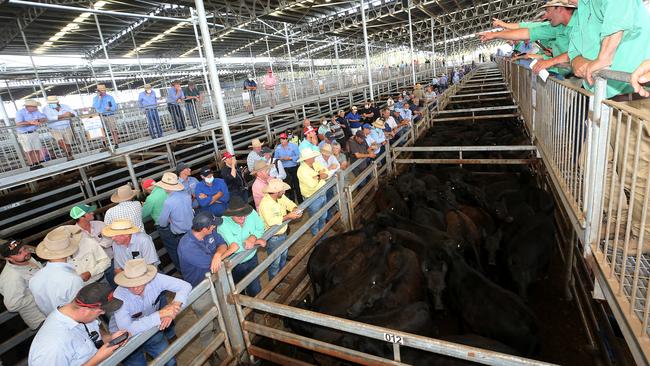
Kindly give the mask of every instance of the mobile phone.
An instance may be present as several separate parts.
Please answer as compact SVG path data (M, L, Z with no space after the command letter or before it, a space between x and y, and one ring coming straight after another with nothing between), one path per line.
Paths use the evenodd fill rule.
M129 334L128 332L124 332L123 334L111 340L109 343L110 346L114 346L119 344L123 342L129 338Z

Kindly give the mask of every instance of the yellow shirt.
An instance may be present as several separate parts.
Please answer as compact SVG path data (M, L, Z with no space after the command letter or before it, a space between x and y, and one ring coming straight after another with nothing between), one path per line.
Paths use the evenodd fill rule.
M306 198L310 197L317 191L326 184L326 180L320 180L318 171L326 169L316 162L313 163L313 168L308 166L306 163L302 162L298 168L297 173L301 194Z
M282 224L284 216L295 209L297 205L284 195L276 201L269 196L269 194L265 194L260 202L258 211L265 225L265 230L266 230L273 226ZM286 223L276 234L277 235L285 233L287 229Z

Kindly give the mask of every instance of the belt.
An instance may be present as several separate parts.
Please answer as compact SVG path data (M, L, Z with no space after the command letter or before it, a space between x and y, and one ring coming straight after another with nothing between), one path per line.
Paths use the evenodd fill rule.
M612 101L621 102L631 101L643 99L645 98L643 97L637 93L628 93L626 94L620 94L610 98Z

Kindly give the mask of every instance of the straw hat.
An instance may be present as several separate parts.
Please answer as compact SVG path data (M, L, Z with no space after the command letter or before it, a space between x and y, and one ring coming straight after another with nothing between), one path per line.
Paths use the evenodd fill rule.
M114 280L117 285L128 288L137 287L148 283L153 280L157 273L156 267L152 265L147 265L144 259L133 259L126 262L124 270L115 276Z
M228 204L228 208L223 212L222 216L234 216L241 217L249 215L253 210L251 206L245 202L243 200L240 196L233 196Z
M128 201L132 199L136 196L137 192L137 190L132 189L129 184L121 186L111 195L110 200L112 201L110 202L118 203Z
M576 8L576 6L570 3L569 0L550 0L545 3L545 4L541 6L542 8L551 7L559 7Z
M46 99L46 101L48 104L53 103L59 103L59 100L57 96L48 96Z
M303 149L300 153L300 157L297 161L297 162L301 162L306 160L308 159L315 158L319 156L321 156L320 152L307 148L308 149Z
M181 182L179 184L178 177L175 173L171 172L165 172L162 177L160 181L155 184L155 185L164 189L168 191L183 191L185 188Z
M269 180L268 184L263 190L264 193L277 193L283 191L285 191L291 189L291 188L288 184L283 182L281 179L272 179L270 180Z
M329 144L325 144L320 148L321 152L329 153L327 154L331 155L332 153L332 146Z
M97 91L106 91L107 89L105 85L103 84L97 84Z
M130 219L121 219L113 221L110 225L105 226L102 230L102 235L106 237L111 237L119 235L125 235L134 234L140 232L139 228L133 225Z
M371 125L376 128L383 129L385 128L385 123L383 119L379 118Z
M33 99L28 99L24 101L24 106L26 107L28 106L37 107L41 105L37 100Z
M151 84L144 84L144 89L147 90L153 89L152 88Z
M76 225L65 225L56 228L48 233L42 242L37 246L36 251L37 256L43 259L47 260L67 258L79 250L79 243L81 239L80 230Z
M270 163L269 165L265 160L258 160L256 161L255 161L253 169L250 173L253 175L257 174L257 173L262 171L269 170L271 167Z
M250 146L248 147L254 147L252 148L260 147L265 144L262 142L257 138L256 138L254 139L253 139Z

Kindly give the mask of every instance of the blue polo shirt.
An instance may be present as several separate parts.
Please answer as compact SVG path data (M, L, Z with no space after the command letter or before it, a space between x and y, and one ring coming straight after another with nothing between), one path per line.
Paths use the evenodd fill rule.
M350 128L360 128L362 124L360 123L361 118L360 114L356 113L349 112L345 117L348 120ZM349 120L355 120L358 122L352 122Z
M216 216L221 216L226 209L230 198L230 194L224 180L219 178L215 178L211 186L209 186L203 181L198 183L195 188L195 197L201 209L209 211ZM216 202L210 205L210 202L213 196L219 192L223 192L223 196ZM202 193L208 196L204 198L199 198Z
M107 94L103 96L97 95L93 98L93 102L92 106L97 112L103 115L108 116L113 115L117 108L117 104L114 98L110 95ZM108 111L105 107L109 107Z
M282 144L277 145L275 149L274 156L275 159L283 159L290 156L292 160L281 160L282 164L284 168L289 168L297 166L297 161L299 158L299 150L297 145L289 141L286 148L282 146Z
M37 110L33 112L26 111L28 110L24 108L17 112L15 119L16 123L41 119L43 118L47 118L47 116L41 112ZM31 125L29 126L21 126L15 128L18 133L27 133L37 130L38 126Z
M178 105L177 99L185 100L185 95L182 89L177 92L175 88L173 87L172 87L168 89L167 103L169 104Z
M157 104L157 100L155 92L151 89L151 93L147 94L146 91L143 91L139 94L138 101L140 107L146 109L152 109L156 108Z
M188 282L194 287L198 285L205 277L205 273L210 272L210 267L212 259L217 249L222 245L226 245L225 241L215 228L212 234L208 236L203 240L198 240L191 231L187 233L180 239L178 247L178 255L183 279Z

